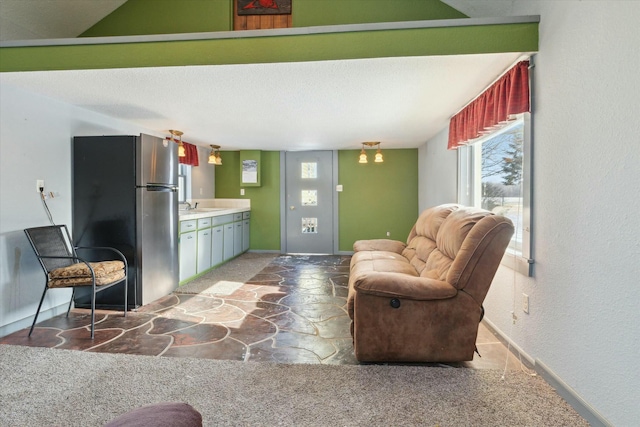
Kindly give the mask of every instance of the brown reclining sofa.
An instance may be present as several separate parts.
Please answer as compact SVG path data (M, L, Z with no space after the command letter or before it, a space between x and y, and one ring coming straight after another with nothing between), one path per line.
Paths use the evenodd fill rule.
M407 243L386 239L355 241L349 276L348 312L352 320L351 327L356 358L362 362L455 362L472 360L479 323L485 313L482 304L514 231L514 227L509 219L484 210L449 204L426 209L419 217L408 236Z

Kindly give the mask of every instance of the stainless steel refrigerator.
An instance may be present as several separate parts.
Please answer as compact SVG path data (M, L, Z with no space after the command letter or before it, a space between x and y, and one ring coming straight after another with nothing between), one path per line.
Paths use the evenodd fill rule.
M178 251L177 247L178 215L177 187L178 177L177 144L161 138L142 134L138 136L74 136L72 154L73 221L72 228L73 238L76 246L108 246L117 248L125 254L129 265L129 309L144 305L171 293L178 285ZM123 299L122 284L98 293L95 306L105 309L122 309ZM90 307L90 296L78 289L74 300L76 307ZM103 256L96 251L93 256Z

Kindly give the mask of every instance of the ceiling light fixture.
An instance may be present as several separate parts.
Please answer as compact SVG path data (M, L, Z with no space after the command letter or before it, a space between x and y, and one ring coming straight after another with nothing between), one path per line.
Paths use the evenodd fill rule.
M370 148L377 147L377 150L374 159L374 163L380 163L384 162L380 147L380 142L378 141L376 142L362 142L362 149L360 153L359 159L359 163L368 163L367 156L365 150L365 146Z
M359 163L366 163L368 162L366 153L364 149L364 143L363 143L359 158Z
M219 152L220 146L211 144L211 151L208 159L208 163L211 164L218 165L222 165L222 160Z
M178 156L181 157L185 157L186 155L185 148L183 143L181 137L183 134L183 132L178 130L169 130L169 132L175 137L171 138L174 142L178 143ZM177 140L175 139L176 135L179 139Z

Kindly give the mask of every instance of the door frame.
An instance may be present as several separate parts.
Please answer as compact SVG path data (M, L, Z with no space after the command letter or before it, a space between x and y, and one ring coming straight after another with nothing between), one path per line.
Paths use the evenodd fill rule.
M339 196L336 188L338 180L338 150L325 150L319 149L317 150L303 150L306 151L332 151L332 180L331 185L332 189L332 200L333 234L332 238L333 242L333 255L338 254L339 225L338 221L339 217ZM286 151L280 151L280 219L281 241L280 250L281 254L287 254L287 211L286 188Z

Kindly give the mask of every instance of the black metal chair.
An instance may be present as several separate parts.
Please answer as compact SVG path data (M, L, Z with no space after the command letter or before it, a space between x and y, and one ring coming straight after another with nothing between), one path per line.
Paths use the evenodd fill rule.
M68 318L76 287L91 287L91 339L94 339L95 321L95 301L97 293L124 281L124 314L126 318L128 285L127 281L128 269L125 256L115 248L105 247L75 247L66 225L53 225L26 229L25 233L44 271L46 279L45 288L32 324L29 334L31 336L47 291L51 288L72 288L73 290L67 313ZM77 250L103 251L114 253L117 260L90 262L77 256Z

